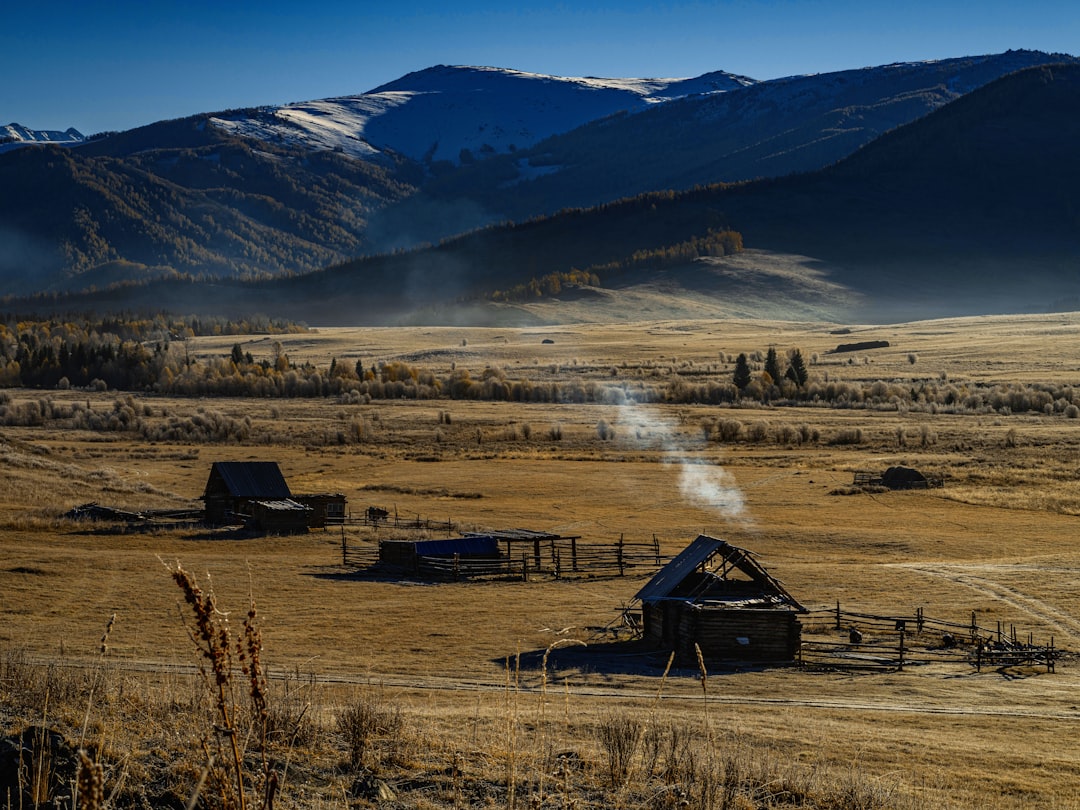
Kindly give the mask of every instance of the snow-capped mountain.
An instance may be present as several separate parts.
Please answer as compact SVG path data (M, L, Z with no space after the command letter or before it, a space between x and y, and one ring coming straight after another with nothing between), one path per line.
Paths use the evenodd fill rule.
M552 135L562 133L619 111L635 111L689 95L720 93L757 84L753 79L717 71L689 79L637 79L553 76L489 67L435 66L403 77L360 95L301 102L211 118L213 124L229 132L269 141L337 150L359 158L374 159L384 150L391 150L418 161L459 163L529 147Z
M655 191L667 193L712 184L811 173L833 164L881 137L1021 68L1080 62L1070 55L1012 51L1003 54L888 65L760 82L719 71L690 79L563 78L495 68L439 66L413 73L360 95L192 116L83 140L77 132L39 133L12 125L0 131L8 153L0 155L0 277L7 292L81 287L178 274L211 278L294 276L346 261L436 242L498 221L526 222L567 208L582 209ZM764 244L764 225L754 225L749 212L724 217L726 202L714 212L715 226L744 227L751 244ZM16 142L53 144L39 149L14 149ZM810 249L785 243L786 250Z
M33 130L16 123L12 123L5 126L0 126L0 152L9 151L13 149L32 144L48 144L73 145L85 142L85 137L73 127L64 131L44 130Z

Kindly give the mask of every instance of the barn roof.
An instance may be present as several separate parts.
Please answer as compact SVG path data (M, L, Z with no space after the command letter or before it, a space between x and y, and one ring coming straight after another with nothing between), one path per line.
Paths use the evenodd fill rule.
M707 567L711 564L721 570L720 576L726 579L726 571L737 569L747 576L760 590L761 595L767 597L773 602L785 604L799 611L805 610L753 557L749 551L729 544L725 541L704 535L700 535L659 571L636 594L635 599L648 602L669 598L678 586L700 567ZM689 600L693 597L679 597Z
M241 462L227 461L213 463L207 485L207 494L215 477L220 478L231 496L268 500L282 500L291 498L290 490L276 462L264 461L249 461Z
M254 501L255 504L269 511L276 512L312 512L311 507L302 504L290 499L277 499L273 500L260 500Z

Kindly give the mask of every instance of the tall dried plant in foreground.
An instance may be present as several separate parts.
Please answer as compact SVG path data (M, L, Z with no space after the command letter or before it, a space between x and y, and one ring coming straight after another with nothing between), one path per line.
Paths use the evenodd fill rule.
M240 708L236 698L236 686L233 681L233 645L227 614L218 609L214 595L201 589L194 577L178 564L170 572L194 615L194 626L184 625L200 654L199 671L214 700L217 722L213 724L214 740L213 747L205 738L202 744L207 763L190 805L194 805L205 780L214 788L213 800L210 796L201 797L209 805L215 798L219 806L227 810L248 808L243 755L241 748ZM252 712L252 727L256 731L262 757L262 808L272 808L278 785L277 774L270 769L266 754L266 733L269 714L267 699L268 689L261 661L262 640L258 627L255 605L253 600L244 621L242 635L236 642L235 649L242 674L246 677ZM215 761L231 763L225 769L215 766Z

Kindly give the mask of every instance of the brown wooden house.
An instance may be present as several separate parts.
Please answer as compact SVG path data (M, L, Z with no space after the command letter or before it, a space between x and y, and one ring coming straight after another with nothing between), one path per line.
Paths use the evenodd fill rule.
M213 462L202 500L205 504L205 520L212 525L240 523L259 530L274 533L292 533L304 531L308 528L323 528L329 523L344 522L346 498L341 494L293 495L277 463L269 461L245 461L241 462Z
M702 534L654 576L635 596L641 603L644 638L659 648L674 650L679 665L695 666L699 647L705 661L786 662L796 660L801 642L801 625L797 616L806 610L745 550Z

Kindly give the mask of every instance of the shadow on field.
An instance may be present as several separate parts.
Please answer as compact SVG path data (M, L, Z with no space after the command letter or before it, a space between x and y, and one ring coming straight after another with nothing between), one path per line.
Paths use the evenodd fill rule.
M547 654L547 669L551 678L562 672L571 671L604 675L636 675L662 677L671 655L670 650L659 650L640 639L624 640L602 640L585 644L565 642L560 646L528 651L520 654L517 664L522 672L539 671L544 667L544 658ZM763 670L767 667L735 662L708 664L708 676ZM683 678L700 676L697 667L679 667L672 665L668 676ZM506 658L492 659L500 665L506 665ZM514 655L509 657L509 667L515 667Z

